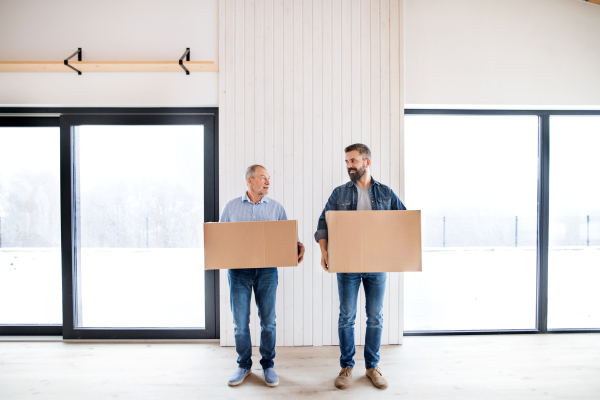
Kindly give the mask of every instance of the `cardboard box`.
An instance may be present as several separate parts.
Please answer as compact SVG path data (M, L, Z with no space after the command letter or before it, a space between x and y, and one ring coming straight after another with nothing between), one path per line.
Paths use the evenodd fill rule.
M289 220L285 221L234 222L224 223L204 223L204 253L206 270L221 269L261 268L280 267L294 267L298 265L297 226L297 220Z
M326 211L326 221L328 229L328 242L329 272L333 273L354 272L393 272L422 271L421 244L421 218L420 211L399 211L395 210L385 211Z

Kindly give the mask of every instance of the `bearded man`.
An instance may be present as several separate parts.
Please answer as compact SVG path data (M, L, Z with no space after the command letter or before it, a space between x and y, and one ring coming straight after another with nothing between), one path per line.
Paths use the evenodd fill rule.
M388 387L388 382L383 376L379 367L380 355L379 350L382 332L383 320L382 310L387 277L387 273L337 273L340 308L338 326L339 344L341 353L340 360L341 371L334 383L337 388L344 389L349 386L354 365L355 345L354 326L357 309L357 300L361 280L364 288L366 300L367 324L364 353L366 374L377 388L384 389ZM319 219L315 239L319 243L322 256L321 264L324 270L328 271L328 254L327 250L328 232L324 214L329 210L407 210L403 204L391 188L376 181L370 175L371 153L366 145L358 143L345 147L345 163L351 181L334 189Z

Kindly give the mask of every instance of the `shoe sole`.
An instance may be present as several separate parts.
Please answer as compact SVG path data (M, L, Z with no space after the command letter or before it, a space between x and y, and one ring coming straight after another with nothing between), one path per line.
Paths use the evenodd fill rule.
M236 382L228 382L228 385L231 386L236 386L241 384L248 375L250 375L251 371L248 371L242 378L240 381Z
M279 381L274 383L272 383L266 382L266 379L265 381L266 385L270 387L274 387L278 386ZM262 373L263 377L265 377L264 372L263 375Z
M369 375L366 375L376 388L381 389L387 389L389 385L390 384L383 386L385 385L378 386Z
M352 376L350 375L348 378L348 383L344 386L339 386L334 382L334 386L338 389L342 390L347 389L350 385Z

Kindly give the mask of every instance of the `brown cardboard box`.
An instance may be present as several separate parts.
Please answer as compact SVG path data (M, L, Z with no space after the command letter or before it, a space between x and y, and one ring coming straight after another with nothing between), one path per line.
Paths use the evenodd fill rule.
M261 268L278 267L289 267L298 265L297 226L297 220L289 220L285 221L234 222L224 223L204 223L204 253L206 270L219 269Z
M385 211L326 211L326 221L328 229L328 242L329 272L333 273L344 272L393 272L422 271L421 246L421 220L420 211L399 211L395 210Z

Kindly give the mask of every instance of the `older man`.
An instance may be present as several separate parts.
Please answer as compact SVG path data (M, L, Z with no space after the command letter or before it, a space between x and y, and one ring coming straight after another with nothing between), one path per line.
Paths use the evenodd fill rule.
M339 342L341 354L340 359L341 371L334 383L338 389L348 388L354 365L355 344L354 327L357 309L357 299L361 280L364 288L366 301L367 324L364 353L366 374L377 388L386 389L389 383L383 376L378 365L380 358L379 350L382 332L383 318L382 312L387 273L337 273L340 308L338 327ZM319 219L315 239L319 243L322 255L321 265L327 272L328 264L328 254L327 250L328 232L324 214L329 210L402 210L406 209L398 197L391 189L372 178L370 173L371 153L367 146L359 143L345 147L345 163L351 181L334 189Z
M238 369L229 377L228 385L233 386L240 385L251 372L252 360L252 346L249 328L251 296L253 290L260 320L261 328L261 334L259 351L262 357L261 363L266 384L272 387L278 385L278 377L274 370L276 332L275 313L276 291L278 283L278 275L277 268L259 268L255 269L228 269L228 275L230 291L230 304L233 315L236 350L238 354ZM281 204L267 197L270 186L270 176L266 168L260 165L252 165L246 169L246 176L247 191L241 196L226 202L219 222L265 221L278 220L288 220L285 210ZM302 261L304 253L304 246L298 241L299 252L298 262Z

